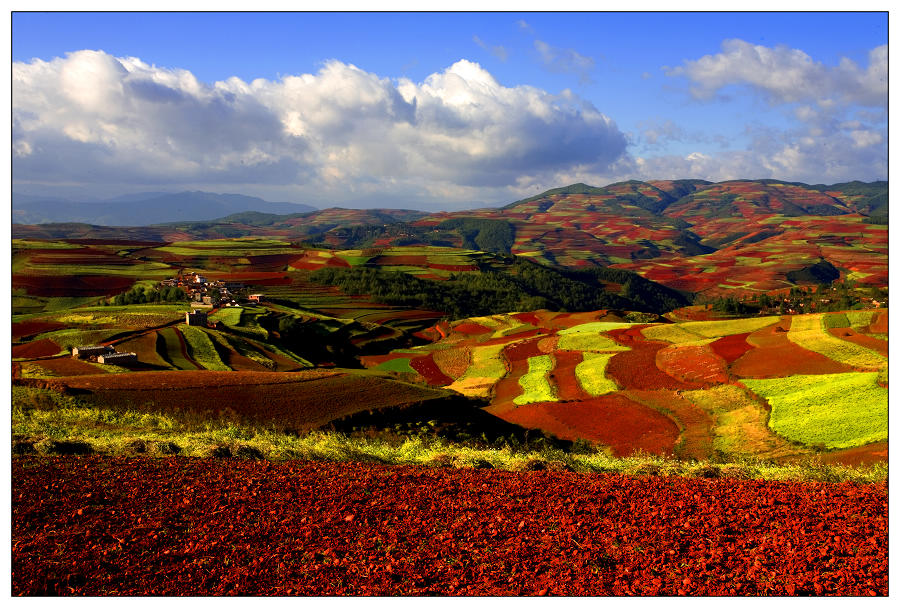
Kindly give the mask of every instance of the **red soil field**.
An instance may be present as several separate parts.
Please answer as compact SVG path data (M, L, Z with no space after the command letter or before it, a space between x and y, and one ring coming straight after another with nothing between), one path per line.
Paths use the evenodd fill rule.
M713 428L714 422L707 413L673 391L637 391L631 390L624 393L628 398L634 401L666 412L668 416L673 418L680 429L680 436L676 446L676 455L681 459L693 458L699 460L707 460L712 453L712 445L714 438Z
M575 367L583 361L583 353L578 351L570 351L560 350L553 353L556 363L550 374L551 382L556 386L558 399L562 402L587 400L592 397L582 389L575 373Z
M727 361L729 363L733 363L747 352L755 347L745 340L750 334L746 333L725 336L711 343L710 346L715 354Z
M819 455L825 463L840 464L847 466L857 466L888 462L888 442L880 442L863 446L828 452L824 452Z
M171 368L171 366L161 357L156 349L157 339L157 332L152 331L118 342L115 346L117 351L124 352L135 352L139 362L164 368Z
M416 371L430 384L436 386L445 386L452 383L453 379L444 374L436 365L430 353L428 356L420 357L411 360L410 365Z
M286 374L271 372L213 372L209 371L149 372L58 379L66 386L91 391L82 398L102 405L176 414L194 412L204 415L232 416L253 423L272 424L278 427L305 430L316 428L338 418L370 409L406 405L445 397L444 393L382 378L316 370Z
M42 339L24 344L12 346L12 358L33 358L57 355L60 351L60 347L56 343L49 339Z
M421 255L388 255L378 256L369 262L375 265L394 266L425 266L427 263L427 256L419 254Z
M656 364L659 369L681 381L709 385L726 383L728 379L725 361L713 353L708 346L692 345L677 347L670 346L657 351Z
M755 331L748 336L747 341L756 346L730 365L730 372L739 377L781 377L797 374L822 374L852 372L853 368L801 347L787 340L787 331L778 332L777 329L787 329L790 325L790 317L778 324Z
M831 335L840 339L845 340L872 350L886 357L888 356L888 341L861 334L850 328L833 328L828 330Z
M888 314L885 310L878 313L878 314L870 325L869 328L870 333L888 334Z
M668 343L647 340L640 332L647 325L640 325L632 327L609 331L608 335L619 343L631 348L633 350L618 353L609 360L606 369L606 376L615 381L621 388L645 390L665 389L678 390L690 390L701 388L700 384L678 380L660 370L656 365L656 355L659 350L668 346Z
M888 593L887 486L625 476L541 471L526 473L468 469L437 469L345 463L229 461L176 458L105 458L93 457L13 458L11 474L11 595L122 596L298 595L302 596L527 595L600 596L755 596L883 596Z
M541 339L534 338L530 338L525 340L519 341L512 343L503 350L503 356L510 362L523 360L527 360L528 358L546 354L539 348L538 344Z
M114 295L125 291L131 287L136 279L132 278L110 275L82 275L76 276L68 275L54 276L14 274L12 278L12 287L17 288L25 288L28 294L37 296L50 297L82 297Z
M478 324L471 322L463 322L452 327L452 331L467 335L474 335L488 333L492 333L493 330Z
M632 401L620 393L614 393L582 401L566 403L538 403L521 406L502 415L503 419L528 428L537 428L563 439L573 440L580 438L608 445L616 456L628 456L640 451L660 455L672 455L679 436L679 428L671 419L645 406Z
M439 263L430 263L426 266L431 269L440 270L459 272L473 271L477 270L477 266L471 265L437 264Z
M38 362L40 366L60 376L80 376L102 374L101 370L94 366L84 361L66 356L50 359L43 359ZM101 377L107 377L104 373Z

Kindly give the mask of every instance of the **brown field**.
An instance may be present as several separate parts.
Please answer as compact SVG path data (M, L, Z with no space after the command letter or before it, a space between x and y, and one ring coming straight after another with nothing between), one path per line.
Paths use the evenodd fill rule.
M713 431L713 421L706 411L696 406L673 391L642 391L630 390L623 393L635 402L644 404L666 414L674 420L680 429L680 434L675 450L676 455L680 458L703 460L708 459L712 453Z
M57 355L60 351L60 346L49 339L41 339L31 342L18 345L13 345L12 350L12 358L36 358Z
M748 342L756 347L731 364L731 373L739 377L780 377L798 374L822 374L852 372L853 368L801 347L787 340L787 330L790 325L790 318L774 325L753 332L746 338Z
M840 339L845 340L872 350L886 357L888 356L888 341L875 338L859 333L851 328L832 328L828 330L831 335Z
M69 326L62 323L37 320L29 320L11 324L11 336L13 340L18 340L24 338L59 329L63 329Z

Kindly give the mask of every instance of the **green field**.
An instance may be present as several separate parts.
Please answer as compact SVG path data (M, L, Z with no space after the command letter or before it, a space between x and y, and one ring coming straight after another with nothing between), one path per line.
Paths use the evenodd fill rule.
M172 327L168 327L157 332L157 352L170 364L174 367L181 370L194 370L199 367L184 357L176 329Z
M615 382L605 377L605 369L608 362L616 353L612 352L595 353L593 352L584 352L583 357L583 361L576 366L575 371L576 376L583 390L593 396L598 396L612 392L617 391L618 387Z
M609 322L597 321L582 324L569 328L558 331L559 336L583 333L592 333L603 332L617 329L626 328L636 325L636 323L620 322Z
M394 358L378 365L373 369L384 371L388 371L404 373L417 373L410 365L410 358Z
M615 351L617 352L630 350L629 347L619 344L610 338L598 332L594 333L580 333L564 334L559 336L557 348L562 350L602 352Z
M219 371L231 371L231 368L224 364L216 350L214 345L206 331L198 327L188 326L182 326L180 330L186 341L189 353L194 360L208 370Z
M496 345L476 346L471 348L471 363L463 375L447 387L468 396L487 396L492 386L507 373L506 367L500 357L500 353L506 345L501 343Z
M877 385L878 372L817 375L798 375L781 378L753 380L747 379L741 381L750 389L767 400L772 408L769 425L772 430L788 439L808 445L820 445L826 448L847 448L888 439L888 390Z
M552 370L554 363L552 358L548 355L540 355L528 358L528 372L519 378L519 383L525 392L512 401L517 405L524 405L530 403L550 401L556 401L553 389L547 377L548 373Z

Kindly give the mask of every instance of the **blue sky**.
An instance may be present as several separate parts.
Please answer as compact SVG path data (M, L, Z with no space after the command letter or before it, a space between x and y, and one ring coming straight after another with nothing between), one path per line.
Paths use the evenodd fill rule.
M13 183L15 191L80 198L112 196L132 191L197 189L241 193L324 206L400 206L429 209L505 203L542 190L581 180L597 186L623 179L701 178L716 181L738 178L771 178L818 183L887 179L887 13L513 13L14 13L12 20L13 97Z

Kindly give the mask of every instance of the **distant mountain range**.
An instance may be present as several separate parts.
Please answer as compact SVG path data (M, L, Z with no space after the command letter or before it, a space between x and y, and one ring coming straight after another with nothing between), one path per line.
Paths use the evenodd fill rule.
M308 205L285 202L271 202L255 197L236 194L220 194L198 191L186 191L178 193L150 192L129 194L98 202L80 202L16 193L12 194L12 222L18 224L76 223L106 226L141 226L177 222L205 221L243 212L257 212L271 214L293 214L317 211L317 208Z

